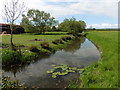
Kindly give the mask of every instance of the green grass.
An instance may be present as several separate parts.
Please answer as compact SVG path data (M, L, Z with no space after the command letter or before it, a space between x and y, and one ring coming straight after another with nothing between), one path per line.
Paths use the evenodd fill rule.
M81 87L86 88L117 88L118 86L118 31L110 31L112 32L106 31L98 31L94 32L88 32L87 38L93 42L99 49L101 53L101 58L98 62L93 64L93 65L86 67L84 72L83 73L80 78L82 80L82 84Z
M84 72L82 74L80 78L82 80L82 84L81 87L88 88L114 88L118 87L118 32L116 31L97 31L93 32L88 32L87 38L93 42L99 49L101 53L101 58L98 62L93 64L93 65L86 67ZM20 35L15 35L13 36L13 40L14 44L19 44L27 46L33 46L31 45L40 46L40 41L30 41L28 40L39 39L43 39L48 42L52 45L52 41L58 39L62 38L63 37L68 35L34 35L26 34L22 34ZM10 44L10 36L2 36L2 43L6 44Z
M36 35L24 34L20 34L18 35L13 35L13 43L17 45L18 44L28 46L36 45L34 46L40 46L40 43L44 41L48 42L51 44L52 44L52 41L58 39L62 38L63 37L68 35ZM10 35L5 35L7 36L2 36L2 44L10 44ZM29 40L34 40L35 39L42 39L43 41L31 41Z
M38 56L49 55L53 53L57 50L64 48L64 47L72 41L68 40L66 41L68 42L66 42L62 40L63 44L59 43L57 45L52 43L52 41L56 40L57 39L61 39L63 37L69 36L65 33L67 32L48 32L46 33L50 35L34 35L34 33L29 33L23 34L13 35L13 42L15 46L23 45L26 47L21 48L23 47L16 47L17 52L15 51L16 52L11 51L10 46L10 35L3 35L2 38L2 43L3 47L7 47L2 49L2 60L3 64L8 64L12 63L14 64L13 60L14 62L15 60L13 59L15 59L21 55L20 60L18 60L15 62L22 63L20 62L25 62L34 60L38 58ZM45 47L48 43L48 47L46 48L47 49L43 48L44 45ZM41 40L43 41L35 41L35 39ZM15 55L12 54L17 54ZM1 59L0 61L1 63ZM31 41L32 40L34 41ZM42 43L42 46L41 45Z

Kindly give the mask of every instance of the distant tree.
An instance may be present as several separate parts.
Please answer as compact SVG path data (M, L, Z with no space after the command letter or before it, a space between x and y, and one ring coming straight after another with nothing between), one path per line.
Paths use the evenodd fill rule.
M14 50L13 37L13 33L15 21L21 16L19 15L22 15L26 8L25 7L24 2L22 3L19 2L19 0L11 0L11 2L5 2L4 7L4 16L3 16L7 21L10 25L10 29L11 33L9 34L11 34L10 41L12 49L13 50Z
M45 26L45 31L49 31L48 32L52 31L52 28L49 26Z
M70 23L69 25L70 21L69 19L64 19L64 21L58 25L58 29L62 31L68 31L70 28Z
M96 30L96 28L93 28L93 30Z
M85 30L86 24L84 21L80 20L79 22L81 26L81 34L82 32L83 31Z
M77 37L78 33L82 33L82 32L85 28L86 27L86 23L83 21L76 21L76 19L74 18L69 18L71 19L66 19L61 23L58 25L58 28L62 31L67 31L73 35L73 36Z
M50 13L46 13L46 12L33 9L29 9L31 10L28 10L27 15L24 15L23 13L22 17L23 15L21 24L24 28L25 26L26 31L34 32L38 32L42 34L43 33L46 31L46 27L48 30L48 27L52 27L52 26L57 24L57 22L54 17L51 17Z
M57 31L57 28L54 26L52 26L52 31Z

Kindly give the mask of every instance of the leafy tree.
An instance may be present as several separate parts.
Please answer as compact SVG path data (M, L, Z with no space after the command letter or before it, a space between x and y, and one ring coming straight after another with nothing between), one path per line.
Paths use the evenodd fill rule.
M84 21L80 20L79 22L81 25L81 31L84 31L86 26L86 23Z
M49 31L48 32L52 31L52 28L49 26L45 26L45 31Z
M34 30L32 24L25 15L22 15L23 19L22 17L22 22L21 24L24 28L26 33L27 32L31 32L31 30Z
M58 28L62 30L60 31L67 31L72 34L73 34L73 36L77 37L78 33L82 33L83 31L84 29L85 31L86 23L84 21L80 20L81 21L76 21L76 19L74 18L69 18L71 19L66 19L61 23L58 25Z
M31 10L28 10L27 15L24 15L23 13L22 17L23 15L22 20L21 26L22 24L23 26L26 30L28 33L28 31L33 32L39 32L41 34L45 32L47 27L47 30L49 26L50 27L57 24L57 22L54 17L51 17L50 13L46 13L46 12L33 9L29 9Z

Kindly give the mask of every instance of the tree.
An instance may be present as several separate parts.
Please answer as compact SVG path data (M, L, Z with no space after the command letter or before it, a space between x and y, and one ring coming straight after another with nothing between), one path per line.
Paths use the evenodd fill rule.
M58 25L58 29L62 31L68 31L70 28L70 23L69 19L64 19L64 21Z
M81 31L84 31L86 26L86 23L84 21L80 20L79 22L81 26Z
M13 33L15 21L21 16L19 15L22 15L25 10L25 6L24 2L22 3L19 2L19 0L11 0L11 2L6 2L4 5L4 15L5 13L4 17L10 25L10 31L11 31L10 35L11 33L10 37L11 35L10 40L12 50L15 50L13 42Z
M78 33L82 33L86 26L86 23L84 21L80 20L81 21L76 21L76 19L74 18L69 18L71 19L66 19L61 23L58 25L58 28L62 30L63 31L67 31L73 35L73 36L77 37Z
M35 29L33 28L32 24L25 15L22 15L22 21L21 25L23 28L24 26L25 32L30 32Z
M46 12L33 9L29 9L31 10L28 10L27 15L24 15L23 13L22 17L23 15L21 25L24 25L22 26L26 28L25 29L29 30L31 32L39 32L41 34L45 32L47 27L47 30L49 26L50 27L56 24L57 22L54 17L51 17L50 13L46 13Z
M57 31L57 28L54 26L52 26L52 31Z

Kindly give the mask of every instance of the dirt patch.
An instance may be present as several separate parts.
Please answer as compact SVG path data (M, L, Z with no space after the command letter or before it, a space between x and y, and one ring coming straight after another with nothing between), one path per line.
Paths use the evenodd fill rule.
M45 41L45 39L34 39L32 40L28 40L31 41Z

